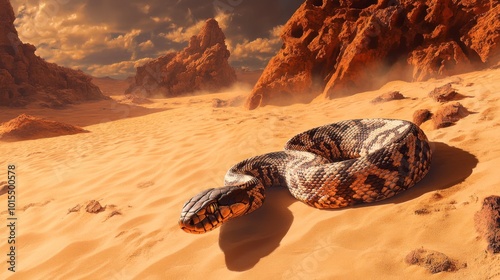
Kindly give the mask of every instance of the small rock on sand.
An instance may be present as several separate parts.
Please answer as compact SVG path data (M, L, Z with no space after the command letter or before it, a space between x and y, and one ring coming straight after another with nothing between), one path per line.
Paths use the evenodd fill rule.
M228 104L229 103L225 100L220 99L218 98L214 98L212 101L212 107L217 108L226 107Z
M437 129L447 127L455 124L459 120L469 115L471 113L463 106L459 102L455 102L455 103L443 105L434 115L433 118L434 124L434 128Z
M375 104L378 103L386 102L394 100L400 100L406 98L398 91L390 91L379 96L372 100L371 103Z
M244 101L244 97L242 96L238 96L225 100L224 100L217 98L212 99L212 107L216 108L229 107L236 107L242 105Z
M427 109L420 109L416 111L415 111L413 115L413 122L418 126L430 119L432 117L432 113Z
M452 83L448 83L444 85L436 88L429 93L429 97L433 98L436 101L442 103L454 100L456 100L462 97L452 86Z
M0 182L0 195L6 194L8 191L8 183L4 181L2 182Z
M425 268L432 273L437 273L445 271L450 272L456 271L467 266L467 263L461 263L448 257L448 256L440 252L420 248L412 251L406 256L405 260L407 264L421 266Z
M105 210L105 207L102 207L100 203L99 202L95 200L92 200L88 202L86 206L86 210L89 214L90 213L96 214L101 212Z

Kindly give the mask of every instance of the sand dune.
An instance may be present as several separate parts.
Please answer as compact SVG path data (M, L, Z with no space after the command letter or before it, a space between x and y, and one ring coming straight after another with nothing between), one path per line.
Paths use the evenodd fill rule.
M0 123L24 113L80 126L91 133L0 144L0 161L4 178L8 162L16 165L18 181L17 273L1 270L1 279L198 279L247 279L259 277L265 279L500 279L500 258L485 253L486 241L479 239L474 227L474 213L480 210L483 197L500 193L500 180L497 169L500 164L500 146L496 143L500 131L500 97L500 69L474 72L439 80L417 83L391 82L379 90L328 101L321 100L284 107L269 106L249 112L238 107L212 108L212 98L229 99L242 93L235 92L167 99L153 99L154 103L139 105L124 104L109 100L73 106L66 110L30 109L1 109ZM333 211L321 211L296 201L284 190L269 190L267 200L262 209L205 235L191 235L179 230L177 223L183 202L205 188L220 186L227 169L239 161L251 156L281 149L288 138L313 127L345 119L379 117L411 119L414 110L427 108L434 111L441 105L426 96L430 90L449 82L466 98L459 100L472 114L448 128L434 130L429 122L422 125L434 148L434 158L430 174L414 188L392 199L370 205ZM429 273L423 267L406 265L405 256L411 251L421 247L438 251L467 264L466 268L453 272ZM407 98L373 105L370 101L380 94L397 89ZM106 210L96 214L86 213L85 208L68 210L96 199ZM8 213L4 202L0 217L5 221ZM2 254L9 249L3 241L0 246ZM114 92L113 98L118 101L121 92Z

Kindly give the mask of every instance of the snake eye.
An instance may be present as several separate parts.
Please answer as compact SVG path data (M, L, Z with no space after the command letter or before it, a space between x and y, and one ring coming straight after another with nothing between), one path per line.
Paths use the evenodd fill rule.
M211 203L207 208L207 212L210 214L214 214L217 210L218 208L218 204L215 202Z

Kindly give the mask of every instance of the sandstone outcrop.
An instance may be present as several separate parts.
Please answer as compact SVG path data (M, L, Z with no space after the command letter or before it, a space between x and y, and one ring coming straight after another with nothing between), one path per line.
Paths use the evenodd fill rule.
M61 107L67 104L78 103L82 101L93 100L97 100L106 98L101 92L99 88L92 83L90 77L82 72L58 66L56 64L50 63L35 55L35 46L21 42L16 31L14 24L15 17L12 6L8 0L0 0L0 106L23 106L29 103L37 101L48 107Z
M389 80L395 79L420 81L433 77L440 77L465 71L494 65L499 60L500 46L500 6L497 1L481 0L441 1L421 0L417 1L401 0L307 0L295 13L282 29L283 47L270 61L246 102L246 107L250 109L269 104L288 104L294 102L307 102L322 93L327 99L350 94L362 90L375 89Z
M160 95L170 97L177 96L198 91L204 91L213 92L232 85L236 80L236 75L234 70L228 63L228 59L230 54L225 43L225 36L219 26L215 19L208 19L198 35L191 37L188 46L179 52L172 52L147 63L142 66L137 68L137 72L134 81L126 91L128 93L140 93L146 96Z

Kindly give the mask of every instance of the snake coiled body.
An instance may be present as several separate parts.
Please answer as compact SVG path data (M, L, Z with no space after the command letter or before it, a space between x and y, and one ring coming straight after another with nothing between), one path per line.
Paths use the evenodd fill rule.
M409 121L386 119L359 119L343 121L315 128L296 135L287 142L283 151L273 152L250 158L236 164L226 173L224 187L205 190L188 201L184 206L179 223L183 230L193 233L203 233L213 229L229 219L249 213L260 207L265 200L265 188L275 186L286 186L295 198L311 206L318 208L337 208L377 201L391 197L413 186L427 174L431 161L431 150L426 136L419 127Z

